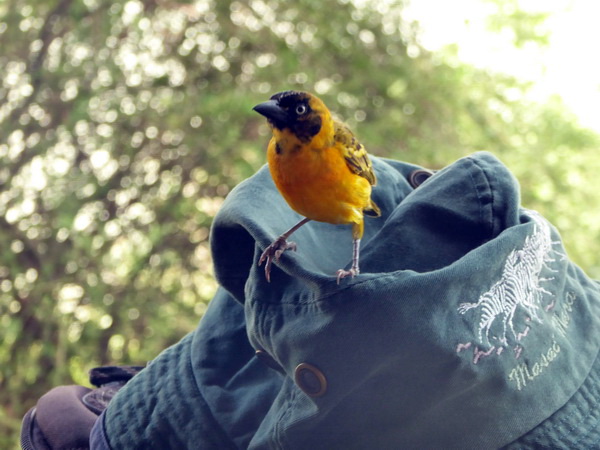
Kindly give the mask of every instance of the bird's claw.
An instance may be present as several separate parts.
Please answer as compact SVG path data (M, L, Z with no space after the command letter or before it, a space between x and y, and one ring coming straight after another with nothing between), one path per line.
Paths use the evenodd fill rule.
M287 250L296 251L297 245L293 242L287 242L285 238L281 237L277 239L265 249L260 258L258 264L260 267L266 260L265 271L265 276L268 282L270 282L270 274L271 268L273 261L278 261L282 254Z
M359 270L356 268L352 268L348 270L343 269L339 269L337 272L337 283L339 286L341 279L348 277L348 276L352 278L359 274Z

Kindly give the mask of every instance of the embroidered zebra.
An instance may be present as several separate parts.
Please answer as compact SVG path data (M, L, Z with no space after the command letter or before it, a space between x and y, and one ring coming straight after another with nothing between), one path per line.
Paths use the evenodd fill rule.
M551 272L556 272L547 265L556 260L552 257L552 253L561 254L553 250L553 245L557 243L552 241L550 228L547 222L537 213L533 211L526 211L534 222L534 229L532 234L526 238L522 248L511 251L507 257L500 279L487 291L481 295L476 303L463 303L458 306L458 313L464 314L471 310L476 309L480 310L478 329L479 343L491 346L490 337L491 328L497 320L502 320L502 334L496 337L502 345L508 345L508 331L510 330L514 339L519 340L518 335L514 328L513 320L518 308L521 307L531 319L541 323L542 321L538 314L543 296L552 294L541 286L542 282L551 280L553 278L544 278L540 276L543 269L547 269Z

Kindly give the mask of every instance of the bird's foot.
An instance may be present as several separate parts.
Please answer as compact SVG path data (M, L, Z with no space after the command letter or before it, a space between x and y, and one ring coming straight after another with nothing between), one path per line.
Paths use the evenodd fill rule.
M260 258L258 264L259 266L266 262L265 269L265 275L268 282L270 282L270 274L271 268L273 261L278 261L282 254L287 250L291 250L296 251L296 244L293 242L287 242L284 236L280 236L271 244L265 249Z
M359 274L360 273L358 268L352 268L349 270L339 269L337 272L337 283L339 286L341 279L348 277L348 276L352 278Z

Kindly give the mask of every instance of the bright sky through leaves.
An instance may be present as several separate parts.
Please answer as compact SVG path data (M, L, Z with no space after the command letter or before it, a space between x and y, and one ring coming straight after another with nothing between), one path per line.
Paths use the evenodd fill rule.
M583 125L600 131L597 108L600 103L600 60L597 56L597 46L600 41L600 28L597 23L600 16L600 2L585 0L522 0L496 3L484 0L459 0L451 2L444 2L437 0L413 0L406 13L411 17L418 20L423 30L422 45L431 50L438 50L448 45L457 44L459 60L481 67L514 75L522 79L534 81L535 87L531 93L534 99L543 101L550 95L559 94L570 109L577 114ZM513 36L508 29L496 34L487 29L486 17L496 11L499 4L509 15L516 4L524 10L530 12L548 13L548 18L540 27L540 32L550 31L548 46L526 45L521 48L514 47Z

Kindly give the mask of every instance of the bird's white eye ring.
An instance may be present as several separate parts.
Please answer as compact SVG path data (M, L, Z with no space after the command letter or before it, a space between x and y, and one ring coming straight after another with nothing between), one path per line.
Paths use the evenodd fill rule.
M307 107L303 104L301 104L297 106L295 111L297 115L301 115L307 112Z

